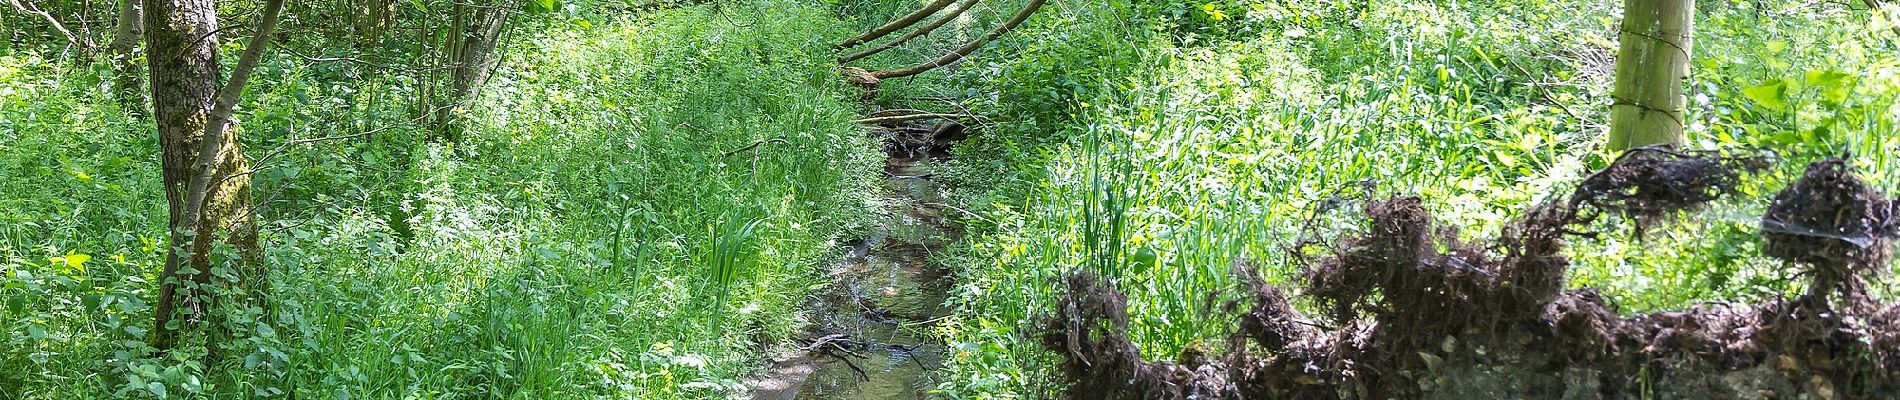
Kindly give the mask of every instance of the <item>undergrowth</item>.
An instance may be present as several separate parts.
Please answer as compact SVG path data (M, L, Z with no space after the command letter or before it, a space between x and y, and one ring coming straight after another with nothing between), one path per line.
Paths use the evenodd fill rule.
M23 48L0 55L0 212L0 391L0 397L27 399L177 397L246 398L720 398L741 389L738 379L762 364L759 349L787 340L800 326L804 295L821 276L813 269L838 249L835 242L868 224L880 159L877 143L855 126L854 90L837 80L824 44L848 32L827 8L809 2L758 4L738 2L617 16L575 6L512 31L500 71L470 115L471 131L459 145L434 144L403 108L416 91L397 76L371 74L345 63L309 62L287 53L270 57L240 114L244 143L264 170L258 180L272 306L214 366L193 359L155 358L141 340L148 329L166 222L152 129L97 92L103 69L67 66ZM763 140L754 150L727 154Z

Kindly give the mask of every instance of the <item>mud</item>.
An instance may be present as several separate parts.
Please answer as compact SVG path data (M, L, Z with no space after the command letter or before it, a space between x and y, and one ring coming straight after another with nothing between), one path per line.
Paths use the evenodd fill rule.
M1392 398L1735 399L1833 399L1896 398L1900 387L1900 306L1875 302L1864 290L1884 264L1897 233L1893 201L1862 183L1844 161L1833 159L1813 163L1805 176L1779 194L1761 221L1765 254L1786 261L1813 286L1805 295L1742 305L1710 304L1684 310L1621 318L1593 289L1565 290L1565 238L1602 234L1591 230L1600 216L1616 215L1639 227L1733 194L1744 172L1764 167L1759 158L1649 149L1634 151L1605 170L1586 178L1570 197L1531 208L1488 242L1461 242L1455 228L1435 223L1418 199L1402 197L1368 203L1362 210L1365 226L1303 262L1301 290L1321 307L1317 318L1300 314L1283 289L1264 283L1248 264L1236 264L1235 275L1246 284L1246 300L1229 305L1240 315L1221 355L1182 357L1181 363L1143 361L1126 335L1126 299L1109 284L1085 272L1066 278L1069 291L1045 326L1044 345L1061 356L1071 398L1203 398L1378 399Z
M826 271L830 281L809 303L813 320L803 347L779 356L772 368L749 382L752 399L922 399L940 382L934 373L942 364L946 346L929 332L948 311L944 304L952 283L929 258L961 233L958 224L944 215L940 190L929 171L948 156L948 143L931 138L932 127L905 125L873 128L888 139L882 218L869 237L851 242L845 256Z

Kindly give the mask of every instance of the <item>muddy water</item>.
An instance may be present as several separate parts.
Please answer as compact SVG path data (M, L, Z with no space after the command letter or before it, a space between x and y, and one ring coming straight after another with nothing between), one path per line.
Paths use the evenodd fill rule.
M932 158L893 157L888 161L881 223L868 237L854 242L846 257L830 267L831 282L812 302L813 326L806 350L781 357L767 374L751 383L753 399L920 399L939 382L933 372L942 364L945 348L929 332L948 311L943 305L950 282L928 258L942 248L956 235L955 225L944 218L940 190L929 174Z

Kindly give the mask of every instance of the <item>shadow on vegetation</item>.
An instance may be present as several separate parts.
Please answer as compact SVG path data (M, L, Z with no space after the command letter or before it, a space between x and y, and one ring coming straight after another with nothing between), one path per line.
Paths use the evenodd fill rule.
M1239 316L1222 355L1191 347L1174 361L1144 361L1129 336L1126 299L1112 284L1085 270L1066 277L1067 292L1046 324L1041 343L1061 355L1072 398L1104 399L1237 398L1685 398L1689 399L1874 398L1900 390L1900 305L1876 302L1867 291L1900 231L1893 214L1896 203L1864 184L1841 158L1812 163L1804 177L1777 195L1761 221L1765 254L1798 266L1790 272L1812 280L1806 294L1754 304L1707 304L1683 310L1622 318L1592 288L1565 290L1566 237L1594 237L1587 227L1604 215L1623 216L1641 228L1671 214L1701 207L1733 191L1743 173L1767 167L1762 158L1650 148L1631 151L1606 169L1587 177L1570 197L1531 208L1487 244L1461 240L1455 227L1436 225L1417 197L1401 197L1371 202L1364 207L1365 229L1320 252L1299 250L1305 291L1322 315L1302 315L1282 289L1268 284L1245 262L1233 266L1252 305Z

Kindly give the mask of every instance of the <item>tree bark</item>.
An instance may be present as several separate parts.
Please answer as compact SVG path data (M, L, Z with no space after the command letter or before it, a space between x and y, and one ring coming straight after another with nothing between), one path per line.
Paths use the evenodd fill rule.
M250 168L235 135L227 135L231 114L250 74L261 59L285 0L268 1L256 32L225 85L217 84L222 67L218 60L218 22L214 0L160 0L145 5L145 13L154 116L160 139L164 183L170 212L170 248L162 275L151 342L156 349L170 350L178 343L182 332L203 326L221 286L234 281L256 295L253 279L261 278L261 251L252 209L250 177L242 172ZM235 258L213 257L215 244L222 244L236 251Z
M438 137L449 143L459 143L464 129L460 116L474 103L499 61L496 51L508 17L513 11L500 5L476 6L473 23L465 24L465 28L459 31L459 42L451 40L451 44L455 46L449 53L454 59L452 86L446 102L441 106L435 107Z
M901 77L913 76L946 65L953 63L967 57L988 43L1006 34L1028 19L1032 15L1044 4L1046 0L1031 0L1025 7L1017 12L1013 17L984 36L977 38L934 60L906 68L874 72L870 74L879 80Z
M1625 10L1621 30L1608 143L1609 149L1619 151L1642 146L1680 144L1683 140L1685 98L1683 94L1683 86L1689 74L1692 46L1695 0L1624 0Z
M876 47L838 58L838 62L842 64L868 57L901 45L916 38L924 36L954 20L972 8L981 0L962 0L952 10L946 13L936 20L903 36Z
M142 0L121 0L119 8L116 26L112 41L107 48L107 54L115 70L115 83L116 97L125 108L136 113L142 113L144 106L144 98L141 88L144 84L141 75L140 64L137 57L139 41L143 39Z
M935 0L924 8L872 29L858 36L833 46L838 49L843 49L859 45L885 36L910 26L945 8L956 0Z

